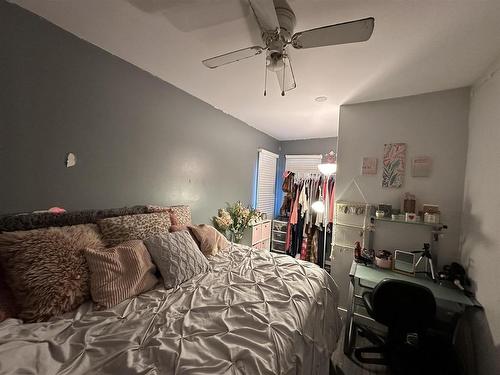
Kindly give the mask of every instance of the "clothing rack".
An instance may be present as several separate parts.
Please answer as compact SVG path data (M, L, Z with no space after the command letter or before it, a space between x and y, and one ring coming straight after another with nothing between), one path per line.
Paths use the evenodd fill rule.
M285 249L289 255L305 260L314 262L323 267L327 256L323 251L326 242L331 241L331 237L333 217L329 212L317 212L312 209L312 204L317 201L325 202L328 198L328 205L333 213L333 203L335 175L325 176L320 173L294 173L290 190L285 198L290 200L286 205L291 209L288 218L287 235ZM325 186L325 181L328 181L328 192L323 191Z
M321 173L317 172L311 173L313 172L296 172L298 173L294 173L294 182L297 181L305 180L306 179L310 179L319 178L323 176Z

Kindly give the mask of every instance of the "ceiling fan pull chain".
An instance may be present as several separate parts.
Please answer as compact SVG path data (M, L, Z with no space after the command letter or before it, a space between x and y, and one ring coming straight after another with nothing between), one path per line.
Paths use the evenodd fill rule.
M286 61L284 57L283 60L283 82L282 80L283 84L282 89L281 96L285 96L285 75L286 65Z
M268 71L267 66L267 60L265 60L265 79L264 96L268 95L267 94L267 76L268 72L266 71Z

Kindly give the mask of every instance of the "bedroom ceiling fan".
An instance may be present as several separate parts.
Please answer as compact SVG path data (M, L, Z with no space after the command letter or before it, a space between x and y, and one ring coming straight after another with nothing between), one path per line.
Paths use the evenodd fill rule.
M371 17L312 29L294 33L296 17L286 0L248 0L262 33L263 46L254 46L238 50L210 58L202 61L205 66L212 69L258 55L266 51L266 70L264 96L266 96L267 76L268 70L275 73L281 89L281 95L284 96L286 92L296 88L296 84L288 50L290 45L296 49L302 49L366 41L371 37L374 26L374 18Z

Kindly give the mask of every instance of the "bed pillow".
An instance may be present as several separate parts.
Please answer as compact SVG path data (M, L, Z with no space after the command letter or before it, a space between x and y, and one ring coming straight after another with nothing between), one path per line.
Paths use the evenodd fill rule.
M199 243L200 251L206 256L215 255L221 250L229 246L230 246L230 242L218 231L213 227L209 225L204 224L200 225L194 226L189 226L190 231L191 231Z
M87 248L84 253L90 270L90 288L93 301L101 308L108 308L114 306L127 299L152 289L157 284L158 280L154 274L156 269L144 244L141 240L132 240L107 249L97 249Z
M170 214L167 212L160 212L156 213L131 215L103 219L98 221L98 225L101 231L103 237L108 246L115 246L121 243L132 240L143 240L149 237L162 234L167 233L170 226Z
M15 318L17 315L17 310L15 301L11 290L5 280L5 274L1 266L0 268L0 322L1 322L9 318Z
M171 206L172 213L175 217L178 225L191 225L192 223L191 211L190 206L185 205L182 205L178 206Z
M168 207L149 205L147 206L148 212L169 212L174 221L172 221L172 225L191 225L192 223L190 206L186 205L172 206ZM175 220L175 224L174 223Z
M193 232L190 228L192 226L184 225L171 225L169 229L169 233L171 233L181 231L188 231L198 247L201 251L200 243L196 237Z
M178 222L177 218L174 213L172 209L168 207L158 206L152 205L148 205L147 208L149 213L153 213L168 212L171 224L171 226L175 226L179 225Z
M188 231L180 231L172 233L148 238L144 242L163 278L165 288L169 289L177 286L197 275L206 272L210 270L209 264L206 258L201 252Z
M89 270L82 250L87 247L104 248L97 226L92 224L86 224L67 227L38 229L29 231L9 232L0 234L0 261L5 274L5 279L13 294L19 312L17 317L27 322L45 321L52 317L74 310L82 303L89 298Z

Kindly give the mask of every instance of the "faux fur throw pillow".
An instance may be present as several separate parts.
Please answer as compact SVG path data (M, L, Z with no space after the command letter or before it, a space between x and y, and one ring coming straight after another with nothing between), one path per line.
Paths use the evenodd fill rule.
M1 322L9 318L15 318L17 315L16 306L15 302L14 297L10 288L5 281L5 273L0 265L0 322Z
M28 231L10 232L0 234L0 261L5 272L6 280L12 291L19 310L18 317L27 322L45 321L52 317L74 310L83 302L89 298L89 271L83 252L85 247L104 248L96 225L89 224L66 227L40 229Z
M155 275L156 268L152 262L150 255L143 242L139 240L133 240L121 244L113 248L101 249L96 249L86 248L85 255L90 269L91 279L91 295L94 302L100 307L108 308L114 306L127 299L152 289L156 284L158 280Z
M205 256L215 255L221 250L229 246L230 242L218 231L213 227L209 225L201 224L203 225L192 226L188 226L189 230L193 233L199 244L200 249Z

